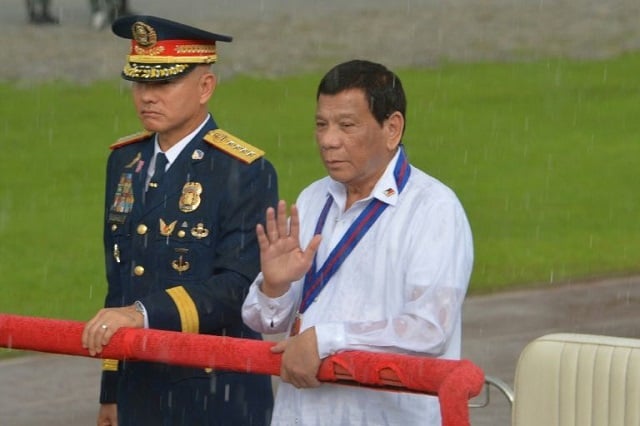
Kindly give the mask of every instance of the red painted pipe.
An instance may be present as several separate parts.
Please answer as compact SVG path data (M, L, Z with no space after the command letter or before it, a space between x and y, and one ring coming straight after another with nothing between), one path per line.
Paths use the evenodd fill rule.
M438 396L442 414L443 426L460 426L469 425L468 400L479 394L484 384L484 375L481 369L468 360L450 360L394 354L353 351L346 351L324 359L319 370L318 379L322 381L384 388L389 390L419 392ZM146 329L124 329L117 331L99 356L103 358L149 361L185 366L220 369L257 374L279 375L281 355L269 352L274 342ZM0 314L0 347L90 357L88 351L81 346L81 337L84 323L74 321Z

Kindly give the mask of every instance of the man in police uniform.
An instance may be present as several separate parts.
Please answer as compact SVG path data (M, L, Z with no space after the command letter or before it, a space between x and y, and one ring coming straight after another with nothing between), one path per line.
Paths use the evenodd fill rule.
M219 128L206 107L217 83L210 64L216 61L216 42L230 42L231 38L152 16L127 16L114 21L112 28L116 35L131 40L131 50L122 74L124 79L132 81L133 102L146 132L122 139L113 145L107 168L104 238L108 287L105 305L86 325L83 334L83 344L93 356L98 353L120 327L138 327L259 339L260 335L247 328L242 322L240 310L246 291L259 270L259 253L255 230L267 207L276 205L278 197L276 173L261 151ZM104 360L98 425L142 426L147 425L263 425L269 423L273 399L269 377L151 363Z

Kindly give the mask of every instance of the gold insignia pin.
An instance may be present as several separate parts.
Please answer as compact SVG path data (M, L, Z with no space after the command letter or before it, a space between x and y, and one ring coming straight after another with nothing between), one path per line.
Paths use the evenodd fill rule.
M187 260L186 262L181 254L178 259L172 261L171 265L173 269L180 273L187 271L190 267L190 264Z
M196 238L199 239L207 237L209 234L209 230L205 228L203 223L198 223L196 226L191 229L191 235Z
M199 206L201 201L202 185L197 182L187 182L183 187L181 196L179 200L179 207L181 211L186 213L195 211Z
M160 233L161 235L166 237L170 236L173 232L177 223L177 219L169 224L167 224L161 217L159 220L159 227Z

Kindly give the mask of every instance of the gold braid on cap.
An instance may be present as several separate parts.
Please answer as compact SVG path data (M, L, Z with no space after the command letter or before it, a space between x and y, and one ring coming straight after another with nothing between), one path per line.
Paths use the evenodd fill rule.
M132 63L162 64L170 64L183 63L187 64L206 63L213 63L217 61L217 56L215 53L208 56L164 56L142 55L128 55L127 60Z
M157 62L176 63L185 62L194 63L198 62L205 63L215 62L217 55L216 46L211 44L199 44L166 46L158 44L150 47L143 47L139 45L133 45L132 54L128 56L130 61L135 62ZM167 49L174 51L166 53L175 53L177 56L163 55Z
M209 55L216 56L216 46L211 44L201 45L195 44L193 45L179 45L175 47L176 53L181 54L192 54Z
M146 79L165 78L175 76L180 74L188 68L189 64L176 64L170 67L165 68L161 68L154 66L133 64L135 65L126 64L123 70L124 75L133 78Z
M163 53L165 49L164 46L159 46L146 48L139 46L134 46L134 48L133 49L136 55L144 55L155 56L159 55Z

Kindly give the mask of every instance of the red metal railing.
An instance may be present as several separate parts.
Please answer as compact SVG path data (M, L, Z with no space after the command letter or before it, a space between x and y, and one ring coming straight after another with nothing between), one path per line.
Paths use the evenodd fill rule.
M394 354L348 351L323 359L318 376L321 381L348 384L357 384L389 390L417 392L433 395L439 397L443 426L469 426L468 400L478 395L484 385L484 375L481 369L468 360L450 360ZM146 329L119 329L101 354L102 358L149 361L186 366L219 369L258 374L279 375L281 356L269 351L274 342ZM88 351L81 346L81 338L84 322L13 315L0 314L0 347L90 357Z

